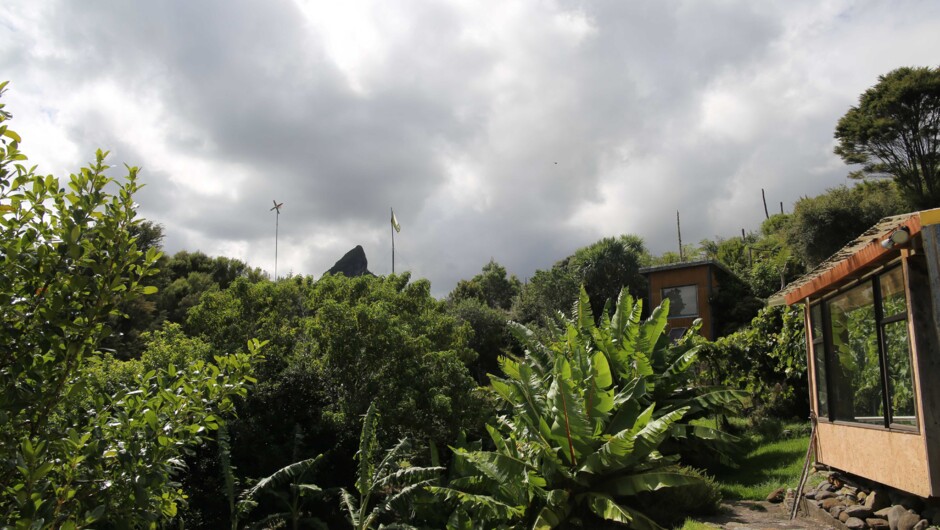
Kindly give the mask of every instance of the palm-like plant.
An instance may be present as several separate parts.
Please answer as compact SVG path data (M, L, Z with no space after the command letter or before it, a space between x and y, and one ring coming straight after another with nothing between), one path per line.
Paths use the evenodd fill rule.
M416 495L438 478L444 468L438 467L413 467L407 460L410 450L410 442L406 439L402 439L384 455L380 461L374 461L379 454L379 447L377 436L378 414L372 402L364 418L359 450L357 454L358 472L355 487L359 495L358 498L345 489L341 489L341 500L349 521L355 530L368 530L374 528L411 528L403 524L382 524L379 520L383 515L394 512L404 512ZM380 502L372 502L380 495L384 496Z
M685 371L694 360L694 352L656 354L666 324L661 307L645 322L639 323L639 306L622 294L613 317L603 319L600 327L595 326L587 296L582 288L573 320L569 322L560 339L548 347L533 339L534 333L519 325L514 329L526 348L524 359L502 359L501 366L506 377L491 376L491 387L510 408L497 427L488 427L496 451L472 451L455 448L457 475L446 487L430 488L456 504L449 528L547 528L583 524L592 516L642 529L659 527L629 503L631 496L664 488L698 483L697 479L673 470L678 456L665 456L657 449L673 432L673 428L693 408L672 403L663 411L650 398L656 391L655 361L673 360L661 373L677 374Z
M302 505L305 498L322 494L322 489L315 485L303 482L306 476L316 465L323 456L319 455L313 458L296 462L280 469L269 476L261 479L249 490L245 494L237 509L239 514L248 514L257 504L259 499L265 494L272 494L280 500L285 510L269 515L252 526L263 527L268 524L278 521L288 521L293 530L297 530L302 525L325 529L326 525L318 518L310 516L305 516Z
M669 298L653 310L648 318L641 323L642 301L635 301L625 290L619 298L613 316L607 319L608 311L604 311L600 326L596 326L583 292L575 310L578 337L589 340L591 348L604 354L611 364L614 377L622 381L629 381L637 377L643 377L646 388L638 397L640 406L657 405L653 418L659 418L679 409L686 409L686 413L670 427L670 434L660 449L665 454L679 454L686 456L701 453L732 467L740 447L740 439L728 433L695 421L706 418L739 414L747 399L747 393L721 386L693 386L689 382L693 375L691 368L696 364L700 349L691 338L702 324L698 320L679 343L674 343L665 332L669 307Z

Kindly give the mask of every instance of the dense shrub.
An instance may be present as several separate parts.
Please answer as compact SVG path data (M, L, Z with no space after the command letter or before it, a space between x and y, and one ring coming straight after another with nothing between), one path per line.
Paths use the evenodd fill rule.
M703 342L701 355L704 362L699 375L700 380L712 384L722 384L746 391L752 396L749 415L753 418L768 416L782 418L805 417L808 413L808 391L806 371L805 335L802 310L798 307L770 307L762 310L745 329L719 339L711 343Z

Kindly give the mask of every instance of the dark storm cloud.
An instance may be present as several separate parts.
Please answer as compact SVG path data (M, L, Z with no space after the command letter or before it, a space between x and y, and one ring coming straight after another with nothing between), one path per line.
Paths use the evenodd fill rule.
M763 216L759 190L764 187L773 206L841 183L846 170L831 153L832 124L876 76L900 65L921 63L938 37L929 29L939 10L927 3L909 2L904 10L866 2L521 2L503 3L414 1L401 4L319 3L308 1L26 2L6 5L9 17L0 17L0 66L27 94L9 96L26 117L38 122L32 148L55 165L73 169L99 146L115 150L115 160L142 166L147 187L138 197L142 214L166 226L168 251L186 249L228 254L272 270L274 221L270 199L286 202L279 226L281 271L318 275L355 244L363 244L375 273L390 271L389 206L394 206L404 229L396 241L396 268L430 278L439 296L494 257L523 278L599 238L622 233L639 233L655 253L674 248L674 210L682 210L684 241L755 229Z

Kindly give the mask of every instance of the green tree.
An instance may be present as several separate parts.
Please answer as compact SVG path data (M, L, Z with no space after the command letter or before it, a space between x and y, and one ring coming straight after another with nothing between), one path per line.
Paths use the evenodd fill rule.
M858 105L853 107L838 121L834 136L839 142L834 151L848 164L862 165L862 169L851 174L852 178L881 177L892 177L902 193L916 209L934 208L940 206L940 68L918 67L904 67L880 76L877 84L867 90L860 96Z
M509 310L514 300L521 288L521 282L514 276L507 276L506 269L493 260L483 267L481 273L468 280L461 280L447 298L451 301L456 302L468 299L476 299L490 307L496 309Z
M380 277L328 275L316 281L303 277L253 283L239 278L225 291L209 291L190 312L184 329L221 351L251 335L268 340L265 365L258 372L259 383L239 409L238 418L232 425L232 462L242 476L263 477L291 462L297 440L299 454L326 454L319 483L323 487L347 486L354 473L351 463L359 436L361 418L374 400L384 405L377 433L384 442L406 437L421 445L433 440L442 447L456 438L459 431L479 432L483 422L484 402L466 365L476 357L468 345L469 329L446 312L444 303L432 298L427 280L411 282L408 274Z
M245 394L251 366L249 355L219 357L214 365L201 362L178 368L172 365L144 373L137 364L119 372L125 384L101 384L120 363L101 363L98 347L108 332L107 324L124 302L156 290L147 283L159 254L152 246L145 251L137 244L134 193L138 190L137 169L129 166L126 178L118 180L106 176L105 153L98 151L95 162L62 182L53 176L41 176L21 163L27 159L19 150L20 137L5 124L11 116L0 107L0 368L0 511L14 528L77 528L107 524L116 527L152 526L173 518L186 495L173 480L179 474L182 454L203 443L209 431L218 427L221 414L231 410L234 398Z
M602 239L588 246L579 249L572 255L560 261L547 271L538 270L524 287L513 310L513 318L520 322L544 325L553 321L558 311L569 315L578 297L579 286L583 285L587 292L595 315L600 315L607 300L615 300L622 288L627 288L633 296L640 297L646 295L646 281L639 271L642 263L647 260L647 253L640 238L631 234Z
M898 192L894 182L861 182L853 187L841 186L831 189L816 197L800 199L795 205L786 229L786 241L798 259L808 267L812 267L824 260L876 223L883 217L903 213L911 209Z

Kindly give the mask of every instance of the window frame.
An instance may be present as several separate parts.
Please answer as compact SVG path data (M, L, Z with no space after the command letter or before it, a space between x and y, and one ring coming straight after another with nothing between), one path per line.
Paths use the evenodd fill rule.
M827 415L819 415L819 420L865 428L913 433L919 433L920 408L917 399L916 381L912 374L911 384L915 396L914 421L913 425L894 423L889 378L888 356L885 340L885 326L904 320L908 326L907 338L912 372L915 367L913 356L913 342L909 322L909 300L907 294L907 275L899 259L875 269L854 281L848 283L810 302L807 314L810 318L809 337L814 357L821 355L826 375L821 382L814 365L815 384L814 399L818 409L820 384L825 385ZM882 424L867 423L836 417L836 406L833 406L832 375L837 367L833 352L830 303L837 297L868 282L873 290L873 306L878 354L883 414ZM901 270L902 284L904 288L905 310L884 318L881 277L899 269ZM815 306L820 306L822 337L816 337L812 315Z
M664 300L668 298L665 293L666 291L674 289L679 289L687 287L692 287L694 292L695 297L693 309L695 313L678 315L667 315L667 319L682 319L695 318L701 316L699 309L699 284L695 283L690 284L674 285L660 288L660 299ZM673 306L670 303L670 312Z

